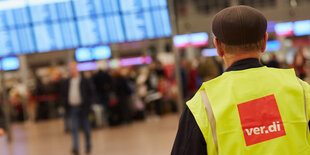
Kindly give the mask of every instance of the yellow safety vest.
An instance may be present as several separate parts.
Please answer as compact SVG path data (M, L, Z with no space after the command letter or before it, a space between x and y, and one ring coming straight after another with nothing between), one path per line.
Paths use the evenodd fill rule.
M198 92L187 104L195 119L205 139L207 146L207 151L209 155L221 154L224 155L304 155L310 155L310 139L308 125L310 114L310 86L296 77L294 70L290 69L278 69L262 67L245 70L226 72L222 75L210 81L204 83Z

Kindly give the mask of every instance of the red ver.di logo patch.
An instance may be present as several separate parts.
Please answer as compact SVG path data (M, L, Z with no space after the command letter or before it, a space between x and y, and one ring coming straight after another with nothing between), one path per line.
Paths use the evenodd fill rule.
M239 104L238 107L242 128L245 140L247 146L253 145L259 143L286 135L281 116L278 107L276 100L274 95L269 95L264 97Z

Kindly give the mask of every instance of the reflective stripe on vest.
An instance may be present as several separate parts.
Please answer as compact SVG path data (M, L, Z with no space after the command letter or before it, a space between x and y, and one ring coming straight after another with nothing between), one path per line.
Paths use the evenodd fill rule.
M208 82L204 83L200 90L187 104L195 119L206 141L208 154L217 154L216 147L216 143L218 143L218 150L219 154L287 154L310 154L308 130L307 122L308 120L307 113L305 118L305 111L307 108L307 102L304 98L309 98L309 94L305 97L305 90L300 86L293 70L272 69L265 67L261 67L239 71L226 72L221 76ZM216 132L212 132L212 117L207 111L211 111L214 115L214 121ZM209 101L211 109L205 106L203 100ZM206 99L203 99L201 90L205 90ZM309 86L302 82L302 85L307 87L307 92L309 92ZM216 133L216 138L213 138L213 133Z
M301 86L303 90L304 102L305 116L307 123L309 119L308 120L307 107L307 102L306 98L305 89L303 85L301 80L299 78L298 81ZM307 126L306 130L306 134L308 138L308 136L309 126Z
M205 91L203 90L200 91L203 102L205 106L206 111L208 116L208 118L210 125L211 129L214 142L217 153L218 151L217 135L216 132L216 123L212 109L210 103L208 99Z

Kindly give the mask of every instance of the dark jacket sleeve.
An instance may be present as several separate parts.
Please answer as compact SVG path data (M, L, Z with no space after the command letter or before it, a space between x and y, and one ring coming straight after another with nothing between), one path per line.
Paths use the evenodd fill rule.
M89 111L91 106L95 100L95 91L94 86L91 80L86 78L84 78L83 77L81 86L82 92L82 96L84 109Z
M0 105L0 128L5 128L5 122L3 110Z
M69 91L68 93L69 88L68 90L69 84L69 79L66 79L62 81L61 80L60 93L59 95L60 103L65 109L67 113L69 111L68 96Z
M95 96L96 98L95 91L95 87L92 81L90 80L88 80L88 94L90 98L89 100L90 104L93 104L95 101Z
M172 150L171 155L206 155L207 153L206 143L201 131L200 130L194 118L194 117L188 107L186 105L186 108L182 115L180 119L178 132L177 133L174 144Z

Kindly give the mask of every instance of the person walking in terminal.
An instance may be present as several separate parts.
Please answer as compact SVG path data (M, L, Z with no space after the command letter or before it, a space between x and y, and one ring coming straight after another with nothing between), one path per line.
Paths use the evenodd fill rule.
M72 150L74 154L79 154L79 138L78 134L80 126L80 121L82 124L83 130L85 134L86 153L91 153L91 127L90 122L88 117L93 100L94 96L94 89L91 81L83 76L77 69L77 63L72 61L69 65L70 78L65 81L63 85L62 102L64 102L66 110L69 114L72 126L71 129L73 141L73 150Z
M297 78L293 69L283 69L269 68L261 65L260 60L260 54L264 52L268 38L268 34L266 33L267 21L263 14L256 9L246 6L232 6L221 11L215 15L212 24L212 30L215 36L214 42L219 56L224 59L226 67L226 71L220 76L204 83L194 97L186 103L186 108L180 119L178 131L171 154L176 155L192 154L199 155L209 154L238 155L244 154L249 155L278 154L303 155L310 155L310 138L308 125L310 112L310 86L305 82Z

